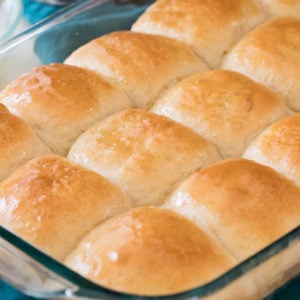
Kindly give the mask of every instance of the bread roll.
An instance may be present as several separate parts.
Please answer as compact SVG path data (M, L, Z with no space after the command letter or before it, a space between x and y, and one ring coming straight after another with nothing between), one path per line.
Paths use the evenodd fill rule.
M70 160L95 171L110 180L122 189L131 199L134 205L159 204L175 185L187 175L197 169L221 159L213 145L190 129L165 117L154 114L141 109L130 109L115 114L101 122L78 138L72 147L68 156Z
M298 0L259 0L263 6L265 10L270 17L275 16L280 16L287 15L296 17L300 18L300 1Z
M285 177L270 168L245 159L239 158L220 162L197 171L183 182L179 186L166 202L165 206L191 219L217 240L239 261L243 260L256 253L296 227L300 225L300 189Z
M288 110L283 100L276 94L267 88L238 73L224 70L215 70L210 72L200 73L187 78L168 91L160 100L158 100L152 109L153 112L166 116L191 128L215 144L221 155L225 158L241 156L248 145L261 131L271 124L288 114Z
M130 202L116 187L96 173L77 166L58 156L52 155L38 158L31 161L19 168L7 178L0 183L0 224L60 261L75 247L81 238L102 221L126 210L130 207Z
M255 0L171 0L158 0L143 13L132 27L133 31L158 34L171 37L182 41L192 46L195 52L212 68L218 67L224 54L231 48L233 44L239 40L241 36L258 24L265 20L265 15L262 7L257 4Z
M170 211L157 208L143 207L134 209L126 213L109 220L96 228L85 238L65 261L68 266L93 281L114 290L141 295L161 295L170 294L194 288L215 278L234 266L235 260L220 246L194 224L188 220Z
M259 136L253 142L247 149L244 154L245 158L251 159L263 164L271 167L289 178L300 186L300 113L297 113L274 124L268 128Z
M155 35L151 35L126 31L120 31L107 34L88 43L76 50L66 59L66 63L83 67L94 70L106 76L119 85L133 100L138 107L145 108L150 107L159 96L164 91L181 79L196 72L208 70L207 66L193 52L186 44L169 38Z
M284 98L289 107L296 111L300 111L300 83L299 79L300 75L300 19L289 17L278 17L260 26L251 32L237 43L235 47L229 52L222 65L222 68L238 71L261 83L272 89Z
M11 114L4 105L0 104L0 180L4 179L8 175L20 165L33 158L46 154L50 154L51 150L38 138L30 126L20 118Z
M133 103L121 90L104 79L94 72L73 66L61 64L51 64L37 67L10 83L0 94L0 102L5 104L12 112L20 116L28 122L35 130L40 137L54 152L62 155L66 155L71 145L78 136L96 121L100 120L108 115L126 108L132 107Z

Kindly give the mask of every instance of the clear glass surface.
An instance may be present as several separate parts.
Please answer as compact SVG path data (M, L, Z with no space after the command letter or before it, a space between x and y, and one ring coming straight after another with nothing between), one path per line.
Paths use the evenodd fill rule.
M205 299L209 300L220 299L237 299L244 291L253 292L253 299L263 298L296 276L300 274L300 226L291 232L235 267L220 277L209 283L188 291L174 295L159 297L146 297L115 292L97 285L82 277L13 234L0 225L0 278L28 295L41 298L65 298L94 299L168 299ZM251 283L255 282L255 290Z
M4 41L10 37L12 35L16 28L19 23L22 16L23 9L22 2L21 0L0 0L0 43Z

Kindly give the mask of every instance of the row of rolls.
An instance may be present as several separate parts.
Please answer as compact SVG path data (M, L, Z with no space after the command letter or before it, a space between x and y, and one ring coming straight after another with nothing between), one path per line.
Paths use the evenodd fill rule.
M0 92L0 224L87 278L111 289L141 295L168 295L188 290L211 281L300 225L300 5L298 1L238 0L158 0L144 12L128 31L113 32L100 37L75 50L64 62L39 66L11 82ZM262 278L257 275L240 282L226 294L217 295L217 299L253 299L262 295ZM282 271L299 261L299 246L289 257L275 261L263 274L264 278L272 277L275 268Z

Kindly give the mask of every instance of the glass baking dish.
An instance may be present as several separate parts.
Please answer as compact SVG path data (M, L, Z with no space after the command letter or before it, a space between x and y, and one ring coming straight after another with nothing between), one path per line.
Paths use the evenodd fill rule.
M110 290L97 285L77 274L5 229L0 226L0 278L27 295L40 298L114 299L236 299L235 292L250 280L256 282L257 290L253 291L253 299L266 297L292 279L299 279L300 271L300 226L218 278L206 284L179 294L160 297L146 297L121 293ZM135 1L85 0L77 1L20 34L0 45L0 90L13 79L39 65L54 62L62 62L73 51L81 45L96 37L115 30L129 29L131 25L153 0Z
M5 40L11 36L17 27L22 17L23 7L21 0L3 0L1 1L0 2L0 42Z

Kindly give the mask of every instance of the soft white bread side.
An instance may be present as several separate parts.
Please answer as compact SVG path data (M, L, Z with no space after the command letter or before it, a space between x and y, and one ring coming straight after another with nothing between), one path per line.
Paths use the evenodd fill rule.
M269 125L288 115L288 109L283 100L275 93L269 89L253 81L240 73L224 70L212 70L214 71L200 73L192 76L180 82L174 87L169 90L162 98L157 101L151 110L156 113L166 116L191 128L201 135L215 144L221 155L225 158L241 156L246 148L253 139L257 136Z
M284 15L288 16L292 16L300 18L300 1L298 0L259 0L259 1L263 6L265 10L270 17L277 16L284 16Z
M278 17L258 27L251 32L239 41L236 45L228 54L223 61L222 68L233 70L240 72L261 83L272 89L284 98L288 106L292 109L298 111L300 110L300 83L299 79L300 75L300 19L289 17Z
M254 160L265 165L270 166L290 179L300 186L300 112L287 118L282 119L268 128L260 135L253 142L246 150L243 156L249 159Z
M105 222L92 231L78 246L65 261L68 266L93 281L111 289L139 295L165 295L187 290L196 287L213 279L225 272L235 264L235 260L219 245L194 224L176 213L159 208L141 207L115 217Z
M65 63L84 67L99 72L118 84L133 100L138 107L147 108L153 104L160 94L183 78L197 72L209 70L208 68L200 58L196 56L189 46L184 43L162 36L145 34L128 31L120 31L107 34L88 43L76 50L66 59Z
M132 31L159 34L180 40L192 46L195 52L212 68L218 67L224 54L240 39L242 35L246 33L254 27L265 20L265 15L261 6L257 4L255 0L171 0L158 0L143 13L132 27Z
M36 157L43 155L53 153L36 135L31 127L24 121L18 117L10 113L4 105L0 104L0 180L4 179L7 176L20 165Z
M300 225L300 189L285 177L270 168L252 161L240 158L227 160L214 164L196 172L184 181L179 186L166 202L165 206L191 219L217 240L239 261L243 260L256 253L296 227Z
M195 170L221 159L214 146L189 128L165 117L140 109L129 109L106 118L80 136L71 148L68 158L72 161L97 172L110 180L122 189L131 199L134 205L159 204L178 182Z
M60 261L72 251L82 237L98 224L106 219L129 209L131 205L129 201L120 190L98 174L75 165L63 158L52 154L35 159L22 166L0 183L0 224Z
M95 122L113 113L133 106L132 101L127 97L125 93L94 72L77 67L61 64L51 64L37 67L13 81L0 93L0 102L6 105L12 113L20 116L30 124L39 136L54 152L62 155L66 155L71 145L77 137Z

